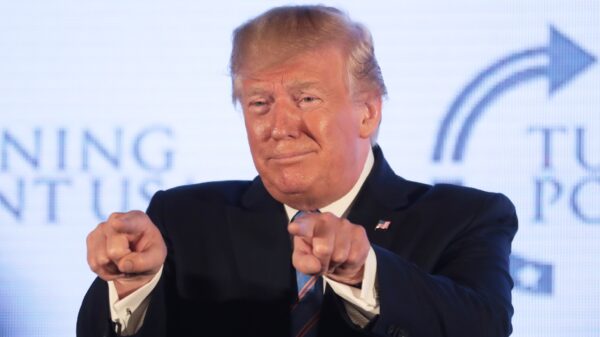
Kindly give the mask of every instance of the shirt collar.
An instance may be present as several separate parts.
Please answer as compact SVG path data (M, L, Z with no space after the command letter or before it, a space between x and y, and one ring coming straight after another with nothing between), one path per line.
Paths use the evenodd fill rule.
M333 214L337 217L342 217L347 212L369 174L374 164L374 157L372 149L370 149L362 171L358 179L350 191L339 199L324 207L320 208L320 212L329 212ZM286 213L288 217L288 221L299 211L287 205L284 205Z

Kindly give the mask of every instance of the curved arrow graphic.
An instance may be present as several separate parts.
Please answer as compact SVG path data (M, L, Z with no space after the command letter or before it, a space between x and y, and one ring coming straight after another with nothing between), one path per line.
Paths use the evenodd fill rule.
M547 74L547 66L540 66L518 72L512 75L495 86L475 105L471 112L464 121L457 137L452 159L455 161L461 161L463 157L465 146L475 122L477 121L485 109L490 104L504 92L518 85L525 83L525 82Z
M442 122L438 135L437 141L435 146L433 160L437 161L441 160L445 139L447 138L449 130L453 120L456 118L461 107L472 93L476 90L478 86L482 84L484 80L506 66L519 61L545 53L546 48L535 48L515 53L504 58L484 70L464 88L452 103Z
M498 61L484 70L470 82L465 87L452 103L441 123L433 153L433 160L437 162L441 161L445 145L450 128L456 119L461 108L478 87L488 78L503 68L521 60L547 54L549 61L546 66L539 66L517 72L494 86L483 98L478 101L465 120L459 132L452 157L452 161L462 161L468 139L475 124L487 107L491 103L500 95L506 91L530 80L540 77L547 77L549 81L549 95L551 96L585 70L596 61L595 57L584 50L552 26L550 26L550 40L548 46L529 49L512 54Z

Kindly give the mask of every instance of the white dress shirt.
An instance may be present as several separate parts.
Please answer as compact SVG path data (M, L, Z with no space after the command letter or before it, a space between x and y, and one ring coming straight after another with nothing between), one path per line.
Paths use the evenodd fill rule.
M365 264L364 274L361 288L350 286L333 280L324 276L325 283L330 285L334 292L343 299L348 314L352 321L362 327L366 325L370 319L379 314L380 310L376 289L376 272L377 264L374 250L370 248ZM117 328L123 336L131 335L138 331L142 326L149 302L149 295L158 282L162 273L162 267L150 282L124 298L119 300L115 285L112 281L108 281L109 299L109 304L112 320L117 324ZM374 157L371 149L358 180L349 192L337 201L320 209L322 213L329 212L338 217L345 217L372 168L374 161ZM299 211L288 206L284 205L289 220Z

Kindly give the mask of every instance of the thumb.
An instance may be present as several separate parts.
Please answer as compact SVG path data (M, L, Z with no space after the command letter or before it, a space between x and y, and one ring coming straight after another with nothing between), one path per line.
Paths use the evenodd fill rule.
M153 274L157 273L164 262L166 257L166 248L163 246L153 246L141 252L132 252L122 257L118 263L118 267L121 272L128 274Z
M294 237L294 250L292 256L292 263L295 269L305 274L316 274L322 271L322 266L320 260L311 253L311 249L307 243L302 239L298 237Z

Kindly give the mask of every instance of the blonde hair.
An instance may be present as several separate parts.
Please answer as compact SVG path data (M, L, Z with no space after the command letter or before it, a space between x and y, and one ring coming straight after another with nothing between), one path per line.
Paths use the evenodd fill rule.
M336 8L318 5L308 6L286 6L274 8L248 21L236 29L233 34L233 46L230 61L230 71L232 78L232 93L234 104L239 97L238 85L236 79L247 62L254 65L255 62L260 62L265 66L279 63L293 55L306 51L333 44L339 45L347 56L347 64L349 75L350 87L354 90L375 90L379 96L385 96L387 93L380 68L374 54L374 49L371 35L367 28L361 24L353 21L343 12Z

